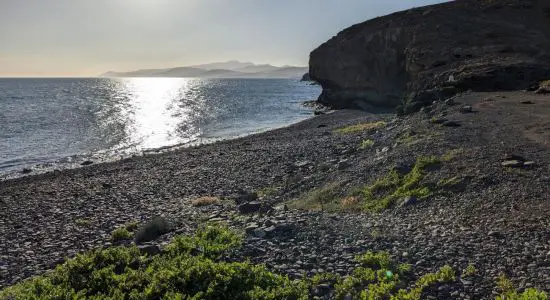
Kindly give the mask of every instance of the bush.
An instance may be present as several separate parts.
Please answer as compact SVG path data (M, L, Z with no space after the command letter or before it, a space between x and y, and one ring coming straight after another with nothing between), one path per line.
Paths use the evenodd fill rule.
M132 221L127 223L126 222L125 227L128 231L133 232L137 230L139 225L139 222L137 221Z
M409 196L413 196L422 199L432 195L433 191L428 185L422 184L427 171L432 167L440 165L441 161L437 157L432 156L428 157L419 157L416 162L412 170L408 174L401 176L394 168L384 177L379 179L371 185L366 186L358 192L364 198L364 208L368 211L373 211L377 212L394 206L397 201Z
M194 237L187 239L183 248L177 240L169 245L170 250L154 257L141 256L138 247L115 247L104 250L98 250L78 255L48 274L28 280L0 292L0 299L80 299L84 298L107 299L307 299L307 288L303 282L294 282L285 277L271 273L262 266L257 266L246 263L236 263L218 262L211 259L221 252L237 245L240 240L237 234L220 227L207 227L199 231ZM198 256L193 256L185 249L202 247L209 250Z
M533 288L526 289L523 293L519 293L515 290L511 281L502 273L497 280L497 285L498 289L503 293L496 297L496 300L548 300L548 295L543 291L539 291Z
M132 233L128 231L125 227L121 227L116 229L111 233L111 237L112 241L116 242L124 240L128 240L132 238Z
M162 235L167 233L172 230L172 226L169 221L162 217L155 217L144 225L139 229L135 236L135 240L136 244L140 244L146 242L152 241L156 239Z

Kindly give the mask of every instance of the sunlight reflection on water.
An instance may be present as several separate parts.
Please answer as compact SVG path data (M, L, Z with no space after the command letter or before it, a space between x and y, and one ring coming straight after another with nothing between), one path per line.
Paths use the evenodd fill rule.
M200 143L208 143L223 139L232 138L283 126L311 117L311 111L301 105L302 101L315 99L320 94L320 87L307 84L294 79L218 79L172 78L55 78L16 79L0 79L0 170L0 174L29 167L54 163L71 163L88 159L97 160L115 159L141 153L145 150Z
M130 145L140 145L136 148L143 149L154 148L160 145L172 145L191 141L199 135L198 128L194 128L191 123L190 110L177 104L184 97L189 87L189 79L179 78L128 78L126 79L121 79L122 83L120 92L127 95L130 99L130 104L122 114L125 115L130 127L127 133L127 143ZM188 123L192 125L187 127L187 137L182 139L181 134L178 134L178 127Z

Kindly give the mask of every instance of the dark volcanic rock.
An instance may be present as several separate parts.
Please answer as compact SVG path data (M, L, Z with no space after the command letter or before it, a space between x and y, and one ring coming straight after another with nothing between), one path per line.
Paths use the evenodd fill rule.
M256 201L251 201L253 202L249 202L238 205L237 210L242 214L248 214L255 213L260 211L262 207L262 205L261 203Z
M310 56L310 77L322 85L323 91L317 101L335 108L358 108L365 109L401 107L404 112L413 111L436 100L443 100L465 90L481 91L526 89L534 83L550 77L550 17L542 12L548 11L550 2L541 0L497 0L493 1L460 0L396 13L355 25L343 31L313 51Z

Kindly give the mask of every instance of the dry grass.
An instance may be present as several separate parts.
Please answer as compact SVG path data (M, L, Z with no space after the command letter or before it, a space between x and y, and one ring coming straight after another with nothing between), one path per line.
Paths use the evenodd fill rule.
M544 80L546 81L542 81L540 84L540 87L548 89L550 89L550 80Z
M386 122L382 121L378 121L378 122L365 123L361 123L344 127L335 130L335 132L343 134L354 133L374 130L382 128L386 126Z
M341 206L343 210L355 208L359 205L360 201L361 200L359 196L350 196L343 198L341 201Z
M192 206L197 207L202 207L211 205L219 203L220 199L217 197L208 196L204 196L196 199L192 201Z
M301 197L289 203L289 207L296 209L310 210L315 211L326 211L324 210L333 211L338 210L339 202L340 195L339 188L341 184L337 182L333 183L330 183L324 186L314 189L313 189L306 193Z

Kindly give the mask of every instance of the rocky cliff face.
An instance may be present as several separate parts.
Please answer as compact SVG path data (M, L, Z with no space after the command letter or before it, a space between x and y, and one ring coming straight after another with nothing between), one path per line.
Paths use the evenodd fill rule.
M395 108L406 111L413 111L425 104L448 97L458 92L469 89L480 91L524 89L541 80L550 78L550 0L458 0L457 1L403 11L355 25L343 31L313 51L310 56L310 77L322 85L323 91L318 102L337 108L360 108L364 109Z

